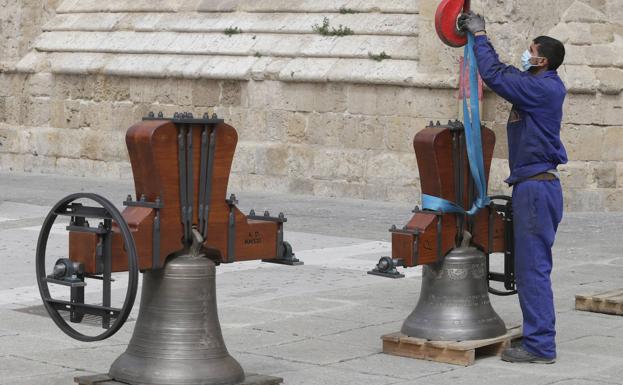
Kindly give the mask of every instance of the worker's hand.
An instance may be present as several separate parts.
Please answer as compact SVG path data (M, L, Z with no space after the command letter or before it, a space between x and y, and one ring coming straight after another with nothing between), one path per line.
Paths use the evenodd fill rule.
M475 34L479 32L485 31L485 21L482 16L471 11L462 14L458 20L458 25L460 30L468 32Z

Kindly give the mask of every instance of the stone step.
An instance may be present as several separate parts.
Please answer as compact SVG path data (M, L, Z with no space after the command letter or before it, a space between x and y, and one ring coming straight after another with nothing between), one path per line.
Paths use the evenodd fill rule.
M64 74L96 75L98 74L139 77L176 77L194 79L198 78L228 80L278 80L286 82L339 82L373 84L384 84L416 87L455 88L457 79L451 76L436 75L419 71L417 64L411 60L384 60L380 62L368 59L306 58L279 58L246 56L240 57L228 56L130 54L112 54L80 52L55 52L47 54L27 55L20 66L20 72L30 72L46 69L53 73Z
M236 27L247 33L317 34L312 28L316 25L322 25L324 17L328 18L331 28L348 27L357 35L385 35L418 36L419 16L411 14L387 14L379 13L357 14L336 14L270 13L248 13L244 12L228 13L186 13L75 13L58 15L43 27L44 31L107 31L124 30L150 32L160 31L181 32L222 32L229 28Z
M370 12L401 13L418 13L418 0L377 0L373 2L365 0L304 0L294 1L272 0L256 1L258 0L222 0L218 1L210 0L203 0L197 10L210 12L217 11L234 11L269 12Z
M299 12L303 13L316 12L362 12L405 13L418 13L418 0L377 0L373 2L362 0L306 0L294 1L272 0L213 0L191 1L165 0L135 0L130 2L125 0L64 0L58 8L56 13L97 12L169 12L188 11L213 12L232 12L236 11L259 12Z
M59 31L57 32L44 32L33 45L35 49L41 52L93 52L127 54L199 55L301 57L344 58L369 58L369 54L378 55L383 51L393 59L406 60L417 60L417 38L402 36L383 36L357 35L338 37L328 37L317 35L263 34L237 34L230 36L220 33L135 32L131 31L98 32Z

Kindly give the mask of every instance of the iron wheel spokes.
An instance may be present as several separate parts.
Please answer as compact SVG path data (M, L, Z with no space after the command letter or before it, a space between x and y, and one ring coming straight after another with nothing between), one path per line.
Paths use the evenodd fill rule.
M76 193L63 198L51 209L43 223L38 240L36 254L36 273L39 290L45 307L50 316L60 329L72 338L83 341L96 341L105 339L116 333L128 319L136 297L138 282L138 268L136 248L131 232L123 217L113 204L104 197L91 193ZM51 274L46 274L46 250L51 230L58 216L69 216L72 222L65 228L73 233L88 233L96 239L94 271L85 271L84 264L64 258L57 260ZM128 286L122 306L118 308L111 306L112 258L113 223L123 239L123 248L127 255ZM60 312L68 312L70 323L81 323L86 316L100 318L103 332L96 335L83 334L70 325ZM102 304L89 304L84 302L86 279L102 280ZM70 287L70 300L52 298L48 285L49 283ZM87 219L101 220L99 226L91 227ZM94 201L98 206L83 205L83 201Z

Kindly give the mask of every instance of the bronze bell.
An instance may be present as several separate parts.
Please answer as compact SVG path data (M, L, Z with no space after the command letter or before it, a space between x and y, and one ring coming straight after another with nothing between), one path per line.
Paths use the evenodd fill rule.
M243 370L237 361L229 355L223 339L217 312L215 281L215 263L196 249L189 253L171 256L163 269L145 271L143 279L142 295L139 314L131 340L125 353L116 359L110 368L109 375L118 381L134 385L160 385L196 384L215 385L236 384L242 382L245 377Z
M423 266L423 276L420 297L416 307L403 324L401 332L408 336L440 341L460 341L492 338L505 334L506 330L505 324L492 307L488 295L488 286L486 274L486 258L483 253L472 247L461 247L450 252L441 264Z

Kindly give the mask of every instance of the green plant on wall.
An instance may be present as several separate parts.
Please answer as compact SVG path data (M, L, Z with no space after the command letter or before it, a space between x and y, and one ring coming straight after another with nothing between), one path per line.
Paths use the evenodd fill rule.
M224 30L224 34L225 34L231 37L232 35L237 34L241 34L242 32L242 30L237 27L229 27Z
M322 25L314 24L313 27L313 31L323 36L345 36L354 34L353 30L340 24L337 29L334 27L330 27L330 22L328 18L324 16Z
M373 60L378 61L382 61L386 59L391 59L391 56L385 53L387 52L383 51L379 54L373 54L370 52L368 53L368 57Z
M360 13L360 12L355 10L351 8L340 7L339 12L341 14L353 14Z

